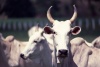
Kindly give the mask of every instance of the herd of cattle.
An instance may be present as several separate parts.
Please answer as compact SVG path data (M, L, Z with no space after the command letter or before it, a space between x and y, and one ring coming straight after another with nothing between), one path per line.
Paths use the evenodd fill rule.
M74 35L76 35L80 33L81 32L81 28L78 26L74 26L76 27L71 28L71 24L73 23L77 16L77 11L75 6L73 6L74 8L74 13L71 19L63 21L54 20L51 15L50 12L51 6L48 10L47 13L47 17L49 21L53 24L52 27L51 27L47 25L43 28L39 27L39 25L34 26L28 31L29 39L28 41L20 41L16 39L13 35L10 35L5 38L4 38L2 34L0 34L0 67L100 67L100 57L99 59L100 53L100 37L97 37L94 41L90 43L83 39L84 38L78 37L77 37L71 40L70 39L71 34Z

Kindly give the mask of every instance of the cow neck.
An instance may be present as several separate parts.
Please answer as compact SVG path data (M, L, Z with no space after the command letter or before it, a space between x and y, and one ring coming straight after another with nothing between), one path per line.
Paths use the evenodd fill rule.
M52 63L53 67L57 67L57 63L56 54L56 46L54 45L56 45L54 41L54 35L51 36L53 37L48 37L44 36L44 37L46 40L49 47L51 51L52 59Z
M53 36L53 49L54 47L53 53L54 51L53 55L54 57L53 62L54 64L53 63L54 67L57 67L57 62L56 51L56 44L54 40L54 34Z
M37 47L35 53L34 53L28 58L34 60L35 63L40 64L42 61L42 54L45 50L44 51L45 43L44 44L45 40L43 38L37 45Z
M44 63L48 62L50 64L46 64L45 63L46 67L48 67L46 66L50 67L52 63L52 59L51 50L48 44L46 39L44 39L46 38L42 39L41 44L43 48L41 52L41 62L45 62ZM48 65L49 65L50 66L48 66Z
M71 66L69 65L74 66L76 67L74 61L73 60L73 56L71 50L71 44L69 42L68 46L69 50L67 61L67 67L69 67Z

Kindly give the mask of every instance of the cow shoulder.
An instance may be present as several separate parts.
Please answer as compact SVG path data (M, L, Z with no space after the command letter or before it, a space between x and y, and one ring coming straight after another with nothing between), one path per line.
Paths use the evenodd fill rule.
M26 41L22 42L21 41L19 45L20 51L21 52L22 52L26 46L28 42Z
M71 45L79 46L80 45L83 43L85 43L85 40L84 39L80 37L77 37L75 38L70 41Z

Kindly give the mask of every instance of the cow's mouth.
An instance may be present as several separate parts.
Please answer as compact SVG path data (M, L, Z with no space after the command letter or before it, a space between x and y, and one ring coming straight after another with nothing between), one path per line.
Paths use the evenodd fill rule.
M68 54L59 54L58 57L60 58L64 58L68 57Z
M20 57L25 60L28 58L23 55L25 54L20 54Z

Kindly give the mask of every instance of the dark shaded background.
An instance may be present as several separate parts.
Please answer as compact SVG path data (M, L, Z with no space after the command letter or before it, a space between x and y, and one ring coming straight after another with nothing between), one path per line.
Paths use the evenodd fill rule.
M75 36L71 36L73 37L71 38L80 36L84 38L90 42L94 39L99 36L100 32L100 4L100 0L0 0L0 31L5 37L9 35L14 35L17 39L22 40L28 40L28 37L27 32L30 28L31 27L38 23L40 23L41 27L44 27L48 22L51 25L47 19L46 15L47 11L50 6L54 6L53 7L51 11L51 13L53 17L58 19L61 20L65 20L71 17L73 13L73 6L75 3L78 12L78 16L76 20L75 21L74 27L76 25L81 26L82 30L82 31L79 35Z
M29 18L34 17L38 18L37 17L41 18L42 17L46 17L46 13L48 8L51 6L53 6L52 13L53 16L56 17L62 17L60 18L65 17L70 17L72 15L73 11L73 5L75 4L77 8L78 12L78 17L99 17L100 15L100 0L0 0L0 14L2 18Z

